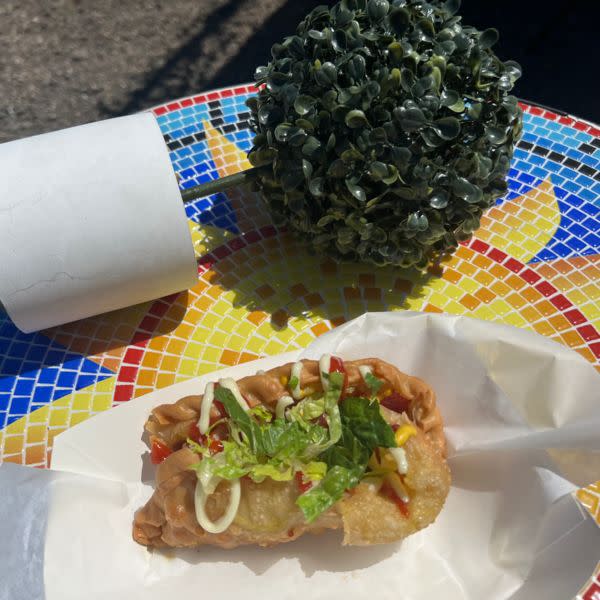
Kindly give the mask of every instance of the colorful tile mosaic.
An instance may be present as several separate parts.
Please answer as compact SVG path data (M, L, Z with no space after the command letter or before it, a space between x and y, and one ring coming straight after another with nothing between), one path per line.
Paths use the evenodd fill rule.
M341 264L313 256L290 234L275 228L255 195L240 189L194 201L185 207L199 262L199 284L183 293L32 335L20 334L5 316L0 316L0 459L43 467L49 464L53 438L62 430L114 405L198 374L307 345L317 336L365 311L409 309L467 315L526 328L566 344L600 368L600 131L588 123L527 104L525 111L524 133L514 155L507 194L488 212L474 238L438 267L424 274ZM247 168L246 152L252 140L245 101L256 91L250 85L179 100L154 109L182 189Z

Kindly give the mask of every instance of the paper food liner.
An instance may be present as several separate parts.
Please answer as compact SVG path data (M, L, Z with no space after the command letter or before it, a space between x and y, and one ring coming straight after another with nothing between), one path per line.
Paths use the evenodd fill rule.
M316 358L326 351L349 359L376 355L406 372L423 378L435 389L446 426L453 483L446 505L435 524L397 544L371 547L342 547L341 536L333 532L270 548L247 547L233 550L206 548L190 551L151 552L131 541L132 513L151 496L154 473L142 437L143 425L151 408L190 393L201 393L206 382L218 378L215 373L159 390L98 416L60 435L55 443L52 472L5 465L0 470L0 531L4 542L0 564L0 599L45 598L49 600L101 599L158 600L206 596L261 598L362 599L369 596L423 600L431 598L485 600L571 600L589 577L600 557L600 529L573 497L578 486L600 478L600 378L593 367L569 349L522 330L459 317L404 312L365 315L319 338L306 350L225 369L223 375L238 377L300 357Z

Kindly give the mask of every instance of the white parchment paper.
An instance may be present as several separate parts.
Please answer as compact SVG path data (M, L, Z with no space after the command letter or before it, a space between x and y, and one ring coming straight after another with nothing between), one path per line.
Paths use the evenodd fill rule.
M144 422L151 407L201 390L214 374L154 392L69 430L57 438L53 466L64 470L27 478L27 494L19 492L26 468L0 467L0 505L18 518L0 520L0 533L11 542L11 554L0 561L0 580L15 581L35 546L36 568L27 572L31 587L39 586L42 566L47 600L114 598L149 600L204 595L258 599L278 598L353 599L372 597L417 600L436 598L463 600L570 600L593 570L600 556L600 530L573 498L576 477L600 478L600 378L592 366L568 349L522 330L457 317L412 313L367 314L319 338L302 355L312 358L329 351L347 359L375 355L427 380L435 389L447 427L453 483L447 503L435 524L398 544L368 548L341 547L339 535L306 536L296 542L268 549L250 547L228 551L207 548L196 551L149 552L131 541L132 512L152 494L152 472L141 436ZM238 376L294 359L299 352L227 369L226 374ZM23 496L40 498L40 502L18 500Z
M0 301L17 327L27 333L150 300L189 288L197 282L197 265L184 209L176 180L159 126L150 112L80 126L3 144L0 149Z

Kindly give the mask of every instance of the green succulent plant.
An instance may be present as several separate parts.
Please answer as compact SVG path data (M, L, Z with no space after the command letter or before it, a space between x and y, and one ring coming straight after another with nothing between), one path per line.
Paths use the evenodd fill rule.
M272 62L255 70L259 93L248 101L252 116L251 126L256 134L248 159L258 168L253 177L277 224L284 224L311 244L315 251L347 260L423 268L440 255L452 250L478 228L482 214L506 191L506 177L514 144L522 129L522 114L515 97L508 95L522 71L515 61L502 62L491 49L499 37L495 29L480 30L461 24L458 0L342 0L333 7L317 6L298 26L295 34L272 47Z

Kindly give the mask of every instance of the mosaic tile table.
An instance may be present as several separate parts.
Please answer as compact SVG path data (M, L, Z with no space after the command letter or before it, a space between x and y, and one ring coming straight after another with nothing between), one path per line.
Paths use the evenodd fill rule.
M600 368L600 130L589 123L535 106L524 105L524 134L516 149L509 177L509 192L488 212L478 233L438 269L424 275L408 275L391 268L374 270L363 266L342 265L309 255L288 233L275 229L253 194L239 190L199 200L185 207L199 262L199 283L187 292L32 335L21 334L6 316L0 316L0 460L44 467L50 464L52 441L57 434L99 412L160 387L219 368L300 347L331 328L366 311L410 309L468 315L530 329L567 345ZM183 189L249 167L245 157L252 140L245 101L255 90L249 85L184 99L154 109ZM583 501L600 516L600 489L590 488Z

